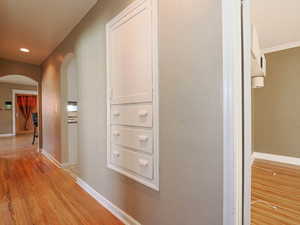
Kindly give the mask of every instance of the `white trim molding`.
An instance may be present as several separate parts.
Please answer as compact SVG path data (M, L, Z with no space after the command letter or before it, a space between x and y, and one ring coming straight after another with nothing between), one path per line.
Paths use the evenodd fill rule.
M16 94L23 94L34 95L38 96L38 92L37 91L27 90L12 89L12 116L13 128L12 126L13 132L14 137L16 134L16 120L15 116L16 110L15 108L16 100L15 98Z
M289 49L293 48L300 47L300 41L296 42L292 42L276 46L269 48L267 48L263 49L264 54L280 51Z
M52 155L45 150L44 149L40 149L42 154L49 160L58 167L60 168L67 169L71 167L76 166L76 164L72 163L61 163L55 159Z
M63 165L59 162L49 153L47 151L43 149L41 149L41 152L45 157L59 168L63 168Z
M255 155L256 154L252 153L250 161L250 165L252 169L252 166L255 160Z
M241 51L242 41L241 18L241 2L234 0L222 0L223 22L223 144L224 148L223 153L223 225L238 225L242 224L242 193L242 125L242 56Z
M14 134L0 134L0 137L7 137L16 136Z
M266 153L254 152L253 155L254 159L259 159L271 161L276 162L287 164L296 165L296 166L300 166L300 158L292 157L285 156L272 154Z
M113 204L113 203L108 200L103 196L100 194L84 181L78 177L77 176L76 183L84 190L99 203L109 211L116 217L120 220L126 225L142 225L132 217Z
M242 10L243 44L243 89L242 93L243 97L243 148L243 179L243 225L251 225L251 195L252 173L251 165L252 145L252 90L251 67L251 59L252 37L252 27L251 14L252 0L242 0Z
M76 181L77 184L86 192L97 201L100 205L104 207L109 211L116 217L126 225L142 225L132 217L116 206L95 190L88 184L80 178L79 177L75 177ZM61 169L65 169L64 168L66 164L62 164L56 160L53 156L43 149L40 149L40 152L52 163L56 166Z

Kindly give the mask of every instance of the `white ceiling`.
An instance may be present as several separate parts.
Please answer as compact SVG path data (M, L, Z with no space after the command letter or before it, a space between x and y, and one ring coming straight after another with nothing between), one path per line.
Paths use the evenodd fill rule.
M296 42L300 42L300 0L252 0L252 9L253 21L256 27L259 36L261 48L264 49L273 48L282 45L284 45Z
M13 60L35 64L41 64L45 58L49 55L79 22L93 6L98 0L1 0L0 3L0 57ZM21 53L18 49L22 47L32 50L30 53Z
M27 77L19 75L7 75L9 76L0 77L0 83L4 83L19 84L33 86L37 86L38 83L35 81Z

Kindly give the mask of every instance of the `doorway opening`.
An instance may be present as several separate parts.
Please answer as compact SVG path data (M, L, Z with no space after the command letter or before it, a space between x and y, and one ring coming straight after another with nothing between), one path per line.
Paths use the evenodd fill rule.
M24 75L8 75L0 77L0 144L2 152L11 151L15 151L21 149L28 149L28 148L37 150L39 143L38 139L39 131L38 125L39 111L38 82Z
M12 104L13 112L13 134L15 135L30 134L34 132L34 125L32 115L38 112L38 104L37 99L38 95L37 91L31 90L33 91L27 90L13 89L13 100Z
M61 141L62 157L63 166L73 173L77 174L78 160L78 137L79 139L78 130L78 117L78 84L77 67L75 55L72 53L68 53L64 58L64 60L61 66L61 76L60 80L61 90L61 97L60 95L61 103L62 114L61 125Z
M299 77L300 69L298 65L298 60L300 56L300 34L298 30L298 10L300 6L297 1L290 1L286 4L270 1L246 0L243 5L243 61L244 65L243 72L243 101L244 175L244 224L300 224L300 212L299 201L300 165L299 118L300 110L298 102L299 94Z

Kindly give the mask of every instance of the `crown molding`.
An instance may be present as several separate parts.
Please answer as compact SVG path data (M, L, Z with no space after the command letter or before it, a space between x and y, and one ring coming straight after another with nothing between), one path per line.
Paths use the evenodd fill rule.
M284 50L293 48L298 47L300 47L300 41L296 42L292 42L280 45L275 46L270 48L267 48L263 49L264 54L266 54L270 53Z

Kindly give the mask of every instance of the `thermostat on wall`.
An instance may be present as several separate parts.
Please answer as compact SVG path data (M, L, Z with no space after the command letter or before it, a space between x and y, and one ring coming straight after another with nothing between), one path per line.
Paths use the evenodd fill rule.
M4 105L4 109L7 110L11 110L12 108L12 102L10 101L5 101Z

